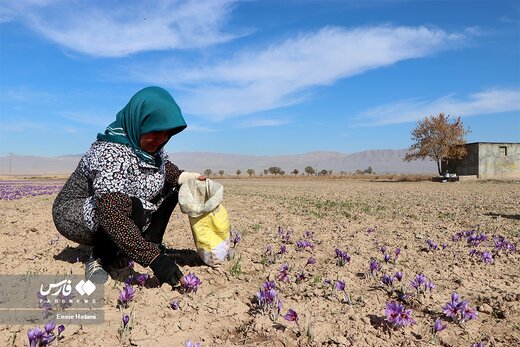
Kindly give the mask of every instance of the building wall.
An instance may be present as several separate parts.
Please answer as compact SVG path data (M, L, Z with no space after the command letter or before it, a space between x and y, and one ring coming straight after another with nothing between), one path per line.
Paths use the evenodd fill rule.
M467 155L461 159L456 160L454 159L450 160L447 164L445 163L442 164L442 171L444 172L455 173L460 176L461 175L478 175L479 169L479 148L478 143L472 143L470 144L466 144Z
M478 147L478 177L481 178L492 179L499 178L520 178L520 143L477 143Z

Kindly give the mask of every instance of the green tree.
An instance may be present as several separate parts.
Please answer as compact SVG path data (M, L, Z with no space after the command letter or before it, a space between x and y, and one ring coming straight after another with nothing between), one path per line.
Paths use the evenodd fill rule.
M219 170L219 175L222 177L224 174L225 173L224 170Z
M212 173L213 173L211 169L208 169L204 170L204 175L208 177L210 177Z
M373 170L371 166L368 167L368 168L363 171L368 174L372 174L373 172Z
M410 161L429 157L437 162L438 173L442 176L442 162L448 163L449 159L460 159L467 154L465 146L466 141L465 137L471 130L465 130L460 117L458 117L451 122L443 112L436 116L429 116L418 122L417 126L411 132L413 144L410 146L409 151L405 156L404 161Z
M279 174L280 174L281 170L281 168L273 166L268 169L268 172L275 175L275 176Z
M251 169L248 169L247 171L247 175L248 173L250 177L253 175L255 175L255 170Z
M326 176L328 174L328 170L322 169L324 170L321 170L319 174L323 176Z
M313 167L311 166L307 166L307 168L306 166L304 170L307 174L308 175L314 175L315 173L315 171Z
M236 172L238 178L240 176L241 172L241 171L239 168Z
M294 169L291 173L295 175L296 177L298 175L299 171L298 169Z
M269 171L266 169L263 170L264 175L267 175Z

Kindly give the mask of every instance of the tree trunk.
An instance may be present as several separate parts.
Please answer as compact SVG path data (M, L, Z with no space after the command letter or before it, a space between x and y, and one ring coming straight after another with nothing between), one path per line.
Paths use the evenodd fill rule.
M441 165L441 159L438 159L437 162L438 173L441 177L442 176Z

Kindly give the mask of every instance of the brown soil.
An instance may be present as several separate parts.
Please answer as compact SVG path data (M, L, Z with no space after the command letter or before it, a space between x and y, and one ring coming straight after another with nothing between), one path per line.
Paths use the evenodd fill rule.
M187 339L205 346L292 346L309 344L320 346L426 346L430 342L433 321L440 316L448 327L439 333L435 343L440 346L468 346L482 340L486 346L520 346L520 253L494 252L494 264L484 264L478 256L470 257L467 241L452 242L451 235L473 228L488 235L489 240L476 248L481 251L493 249L492 234L499 234L520 245L520 184L512 182L471 182L449 183L415 182L370 182L355 180L273 180L237 179L221 181L225 187L225 205L230 216L233 230L239 231L243 239L236 251L235 259L216 269L203 266L181 266L184 273L193 272L204 282L198 293L182 294L166 286L140 289L129 309L135 313L132 328L122 343L118 339L121 314L115 305L123 284L114 280L106 289L105 323L98 325L67 325L60 344L67 346L108 346L121 345L148 346L184 346ZM51 246L48 241L58 236L50 216L54 196L39 196L13 201L0 201L0 230L1 274L54 274L63 270L80 275L84 272L82 261L88 257L89 251L61 237ZM388 294L379 281L383 273L391 274L403 270L403 282L406 286L416 273L423 273L437 285L432 292L409 303L416 325L398 330L389 329L385 320L386 301L395 300L395 294ZM254 296L264 281L275 279L281 265L289 263L291 283L277 283L284 315L290 307L300 315L299 326L280 317L275 321L257 311ZM188 218L176 208L164 239L167 246L178 249L194 249ZM443 315L441 306L448 302L454 290L479 311L477 319L457 325ZM27 346L27 330L33 326L3 325L0 329L0 345ZM273 258L264 256L268 244L276 254L283 243L277 232L279 228L293 231L287 254ZM344 303L343 296L325 287L324 279L346 281L346 288L353 304ZM313 232L314 250L299 251L295 244L308 231ZM396 262L384 263L380 248L384 244L391 253L399 246L402 253ZM371 257L383 264L377 278L365 277ZM343 267L336 265L335 248L349 252L352 261ZM296 275L304 266L311 255L317 263L305 267L307 279L300 282L295 281ZM428 251L427 239L448 246L445 250ZM169 305L174 298L180 300L181 309L173 311ZM241 271L230 271L240 258ZM151 274L151 270L135 266L136 271ZM306 335L310 326L312 339ZM367 228L374 228L376 232L368 233Z

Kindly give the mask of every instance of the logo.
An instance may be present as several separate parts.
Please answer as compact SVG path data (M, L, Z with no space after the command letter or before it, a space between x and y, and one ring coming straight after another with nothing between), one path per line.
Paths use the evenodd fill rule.
M40 287L40 295L44 297L48 295L56 296L67 297L72 293L71 279L66 279L57 283L50 284L47 290L44 290L43 283ZM76 291L82 296L91 294L95 291L96 287L94 283L89 280L85 281L81 279L75 286ZM52 292L54 288L56 291Z

